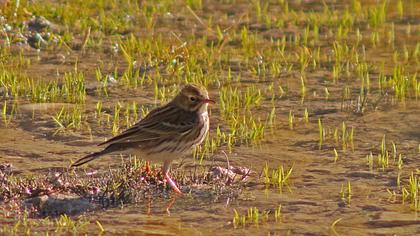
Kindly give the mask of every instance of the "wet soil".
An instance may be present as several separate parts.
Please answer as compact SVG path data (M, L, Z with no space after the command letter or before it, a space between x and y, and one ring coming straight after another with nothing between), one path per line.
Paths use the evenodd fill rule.
M407 201L403 202L397 179L400 174L401 185L406 186L410 175L420 176L419 151L420 121L418 100L413 96L402 101L394 97L392 88L385 93L378 87L379 69L383 65L385 73L392 74L394 66L392 60L393 50L383 42L374 47L368 42L372 29L366 28L366 22L359 22L360 29L365 36L367 62L372 66L371 80L372 84L363 112L357 111L357 99L361 89L361 80L344 76L335 83L331 78L332 63L327 60L335 33L326 26L320 30L321 66L305 72L306 95L301 94L301 75L296 61L291 71L283 70L279 76L256 78L246 64L244 55L233 55L242 43L231 40L221 52L231 55L230 59L216 66L221 80L208 83L209 94L218 102L221 86L232 86L241 90L254 86L263 91L263 101L254 113L267 114L275 106L276 118L274 127L266 130L264 139L252 144L237 144L229 153L226 145L222 145L201 164L190 155L174 164L174 176L178 176L183 196L172 195L166 187L156 186L159 190L145 197L122 204L98 208L73 217L81 217L91 223L79 232L98 233L96 221L100 221L105 230L104 235L142 234L147 235L284 235L296 235L420 235L420 221L417 210ZM8 122L4 121L0 127L0 164L12 163L13 174L19 178L30 176L41 176L65 171L72 161L98 149L97 144L111 137L111 123L104 121L100 124L95 117L95 107L98 101L102 101L106 113L111 114L113 106L119 102L126 104L134 103L150 108L161 104L155 98L153 81L135 89L119 84L108 87L108 98L96 93L95 69L101 67L104 74L121 73L128 67L122 55L112 53L108 50L87 49L85 51L61 49L40 51L27 45L12 45L14 54L20 52L32 62L24 71L32 78L42 81L60 80L65 72L73 71L76 63L86 77L87 97L82 111L87 115L82 128L58 132L52 117L64 107L72 107L77 105L60 103L32 103L29 99L1 98L9 107L17 103L17 109ZM217 41L217 33L207 30L197 18L208 20L211 16L224 29L230 27L239 35L243 25L258 34L260 44L270 43L271 38L300 34L305 27L304 22L286 21L283 28L269 27L255 19L254 6L242 1L238 5L205 2L205 9L197 11L197 17L183 6L179 6L182 11L176 11L158 20L154 33L166 36L170 45L179 46L176 36L194 45L195 40ZM226 151L229 165L249 168L253 173L244 180L235 182L221 195L217 190L216 183L182 181L182 175L190 176L197 167L205 173L215 166L228 167L227 159L222 151ZM420 16L418 10L408 10L405 18L397 18L393 4L390 8L386 25L394 24L396 31L396 48L409 47L413 49L420 40L420 22L415 18ZM281 165L293 169L288 185L281 190L264 184L263 170L267 162L271 170ZM234 209L244 215L251 206L270 213L268 220L257 224L250 223L244 226L235 226L233 222ZM375 157L381 152L381 142L385 134L388 151L395 144L404 161L402 169L398 169L395 160L391 160L389 166L382 168ZM110 169L121 168L121 156L108 156L89 164L86 171L97 171L102 175ZM318 1L300 1L288 6L301 14L323 11L324 5ZM332 137L335 128L341 130L343 121L349 129L354 128L354 140L344 145ZM220 114L219 102L211 108L211 136L215 136L217 124L226 129L227 123ZM9 215L6 201L0 211L0 224L12 226L16 223L17 214ZM267 88L270 84L287 88L288 93L281 97L278 92L273 102ZM176 87L182 83L166 79L172 75L167 70L159 84ZM406 70L412 74L420 72L418 62L410 61L405 64ZM326 1L330 8L340 12L351 4ZM326 140L319 146L319 118L327 131ZM227 82L227 68L231 68L234 77L241 75L241 82ZM118 41L115 36L105 36L104 48L108 48ZM341 193L350 181L352 188L351 199L342 197ZM258 61L258 54L271 55L270 49L262 47L250 60ZM275 222L273 213L281 204L281 219ZM153 68L146 75L152 81L160 69ZM294 128L290 130L289 117L290 110L295 114ZM132 31L139 37L147 37L144 28ZM369 166L366 155L374 154L373 168ZM294 57L296 48L290 47L285 53ZM309 122L304 121L304 108L308 109ZM276 6L268 12L273 15L282 8ZM343 99L343 91L348 86L349 98ZM78 169L79 178L84 178L85 171ZM208 65L202 65L208 74L212 73ZM408 21L411 28L411 36L407 36ZM339 159L334 161L335 149ZM325 87L330 95L326 98Z

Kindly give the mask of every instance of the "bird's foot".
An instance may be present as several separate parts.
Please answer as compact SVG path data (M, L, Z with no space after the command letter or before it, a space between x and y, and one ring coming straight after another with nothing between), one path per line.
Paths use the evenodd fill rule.
M179 189L176 184L171 178L167 172L165 175L167 181L174 191L175 192L179 194L183 194L182 193Z

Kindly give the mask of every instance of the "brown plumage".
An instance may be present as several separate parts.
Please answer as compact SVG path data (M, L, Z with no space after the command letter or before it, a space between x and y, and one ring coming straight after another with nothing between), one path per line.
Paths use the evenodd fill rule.
M209 128L209 120L207 110L207 104L214 101L209 99L207 91L205 89L193 84L186 84L174 99L164 106L154 109L143 119L122 133L98 145L107 146L101 151L90 154L78 160L70 166L74 167L82 165L106 154L115 153L121 153L138 155L141 158L146 160L163 162L163 171L175 191L179 191L174 185L168 174L171 162L175 159L182 156L193 147L200 144L204 140Z

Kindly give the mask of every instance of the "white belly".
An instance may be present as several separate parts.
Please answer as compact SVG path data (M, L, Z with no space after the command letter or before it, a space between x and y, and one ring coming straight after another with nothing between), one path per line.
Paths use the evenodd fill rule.
M166 151L151 153L146 153L141 151L137 149L131 149L126 151L126 154L136 155L138 158L149 161L158 162L163 162L172 161L176 159L180 158L186 153L172 152L164 152Z
M196 146L202 143L204 140L208 131L209 131L209 117L207 112L203 112L201 115L204 122L202 123L204 123L204 127L201 131L200 133L200 137L201 137L199 141L196 145Z

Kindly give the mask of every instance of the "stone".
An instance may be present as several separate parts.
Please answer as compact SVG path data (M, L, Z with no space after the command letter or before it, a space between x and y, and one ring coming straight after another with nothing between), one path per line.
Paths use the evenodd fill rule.
M54 217L65 214L68 215L77 215L87 211L92 210L96 208L96 206L88 200L79 196L73 194L53 193L53 194L34 197L24 200L23 205L25 209L36 210L40 216L52 216Z
M39 32L45 29L46 29L50 28L51 24L45 17L41 16L33 16L27 23L28 27L30 31L34 31Z

